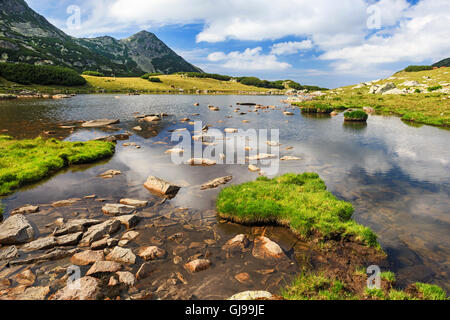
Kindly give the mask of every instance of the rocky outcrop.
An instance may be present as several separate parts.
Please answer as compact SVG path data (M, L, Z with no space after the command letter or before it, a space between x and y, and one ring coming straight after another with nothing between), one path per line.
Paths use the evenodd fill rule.
M19 214L10 217L3 222L0 226L0 245L6 245L21 244L29 242L35 237L35 232L30 222L26 219L24 215Z
M394 83L390 82L387 83L382 85L374 85L370 88L369 93L372 94L382 94L386 92L396 88L396 86Z

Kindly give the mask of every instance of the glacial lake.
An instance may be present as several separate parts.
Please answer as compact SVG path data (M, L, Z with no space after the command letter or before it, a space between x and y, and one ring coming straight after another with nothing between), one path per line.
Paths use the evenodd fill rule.
M6 212L26 204L49 204L55 201L73 198L81 198L93 194L115 203L122 198L147 199L156 204L162 200L150 194L142 185L151 174L184 187L175 198L166 202L163 208L154 214L174 216L177 209L185 221L207 221L210 232L225 241L250 228L233 225L220 225L214 216L215 200L221 188L201 192L200 186L209 180L230 175L234 177L230 185L255 180L259 175L249 171L245 164L193 167L185 164L177 165L171 161L171 155L164 152L178 144L170 140L173 130L185 128L192 132L193 126L179 120L189 118L222 131L226 128L249 129L279 129L280 156L296 156L302 160L280 162L279 174L315 172L325 181L330 191L341 199L351 202L355 208L354 219L372 228L379 236L379 241L388 255L389 269L396 273L400 286L418 281L437 284L450 291L450 131L428 126L414 126L404 123L398 117L370 116L367 125L344 123L342 114L335 117L322 117L302 115L300 111L282 103L280 96L211 96L165 95L118 96L112 95L82 95L64 100L28 100L0 101L0 130L16 138L33 138L50 131L48 136L71 141L87 140L128 131L135 132L128 141L118 141L116 152L112 159L89 165L72 167L40 183L23 188L2 200ZM260 289L263 283L273 282L262 289L278 288L284 280L255 278L259 285L241 286L227 282L225 276L220 288L221 295L199 296L209 298L222 298L246 289ZM119 131L107 131L99 129L60 129L61 125L102 118L120 119ZM270 234L286 251L292 247L292 236L281 228L272 228ZM83 203L78 206L82 216L91 217L101 215L101 203L90 204ZM156 123L139 123L135 116L139 114L154 114L165 113L171 115ZM251 112L255 108L235 105L243 102L277 106L277 108ZM43 220L48 224L62 213L44 207ZM110 169L120 170L122 174L107 181L96 176ZM206 231L191 237L199 243L211 237ZM234 274L247 268L258 268L257 260L233 270ZM283 272L288 276L294 276L299 266L286 266ZM217 275L220 271L211 270L204 274L206 280ZM156 235L144 235L139 243L144 244ZM122 146L132 141L142 148ZM221 111L211 111L207 105L219 106ZM287 109L296 114L290 117L282 113ZM132 130L139 124L144 130L139 133ZM241 112L234 112L239 107Z

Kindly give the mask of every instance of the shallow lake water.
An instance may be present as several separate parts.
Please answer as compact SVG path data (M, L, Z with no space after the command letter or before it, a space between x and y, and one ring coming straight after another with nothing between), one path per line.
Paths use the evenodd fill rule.
M229 175L233 175L232 185L256 179L258 175L249 171L245 164L193 167L184 164L176 165L165 151L177 145L170 140L173 130L185 128L192 132L194 127L188 123L181 123L179 119L188 118L221 130L225 128L258 129L279 129L280 155L300 157L300 161L281 161L278 174L288 173L317 172L326 183L330 191L340 198L351 202L355 208L354 218L360 223L371 227L379 236L379 241L387 253L391 271L395 272L401 286L417 281L439 284L450 291L450 131L427 126L416 127L406 124L396 117L370 116L367 125L344 123L342 114L336 117L322 117L302 115L300 111L282 103L280 96L211 96L161 95L126 96L103 95L83 95L65 100L20 100L0 102L0 130L16 138L32 138L49 131L54 131L49 137L62 138L69 141L86 140L124 132L140 124L144 130L131 136L129 141L118 141L116 153L112 159L89 165L72 167L38 184L26 187L1 200L7 211L28 204L46 204L69 198L80 198L92 194L116 202L122 198L150 199L154 203L161 201L142 187L149 174L183 186L177 197L165 203L158 212L160 217L171 208L178 208L187 222L203 221L208 230L226 240L243 231L252 232L252 228L218 223L214 216L206 214L215 208L215 200L220 189L201 191L200 186L209 180ZM82 120L92 120L101 118L120 119L119 131L109 132L97 129L62 129L58 126ZM284 250L290 250L295 239L281 228L270 229L271 237L280 242ZM138 123L135 113L144 114L170 114L157 124ZM240 102L249 102L278 107L253 113L254 107L236 106ZM121 170L123 174L107 181L96 176L109 169ZM236 284L225 282L220 285L224 295L238 292ZM212 236L206 233L192 235L192 241L200 242ZM286 275L294 276L299 264L282 269ZM246 261L255 268L266 269L271 266L259 266L257 261ZM280 275L272 283L268 288L280 286ZM134 142L142 148L122 146L126 142ZM219 106L221 111L211 111L207 105ZM296 115L287 116L282 113L288 108ZM218 272L210 269L204 279ZM151 238L139 238L139 243L144 244ZM97 204L96 214L100 213L101 204ZM237 266L235 272L249 267ZM49 211L47 218L52 219L54 213ZM234 112L239 107L241 112Z

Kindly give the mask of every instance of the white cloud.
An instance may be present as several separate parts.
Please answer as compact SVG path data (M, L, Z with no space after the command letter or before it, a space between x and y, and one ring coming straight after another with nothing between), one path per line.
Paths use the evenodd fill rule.
M208 60L212 62L221 62L221 66L225 68L239 70L255 70L259 71L264 70L275 70L286 69L292 66L287 63L278 61L276 56L271 54L267 55L261 54L262 49L261 47L257 47L252 49L248 48L243 52L239 52L237 51L226 54L223 52L216 52L212 53L208 56Z
M291 41L287 42L283 42L275 44L272 47L271 53L275 55L282 55L295 54L303 50L305 50L313 48L313 44L311 40L303 40L305 41L297 42Z

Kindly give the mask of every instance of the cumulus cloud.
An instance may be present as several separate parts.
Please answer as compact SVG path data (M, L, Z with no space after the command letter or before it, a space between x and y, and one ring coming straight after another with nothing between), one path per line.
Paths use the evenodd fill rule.
M283 42L275 44L272 47L271 53L275 55L282 55L295 54L303 50L305 50L313 48L313 44L311 40L303 40L305 41L297 42L295 41Z
M208 60L212 62L219 62L221 67L238 70L259 70L257 71L266 70L282 70L291 67L291 65L287 63L278 61L276 56L271 54L267 55L261 53L263 48L257 47L252 49L248 48L243 52L234 51L227 54L223 52L215 52L208 55Z

